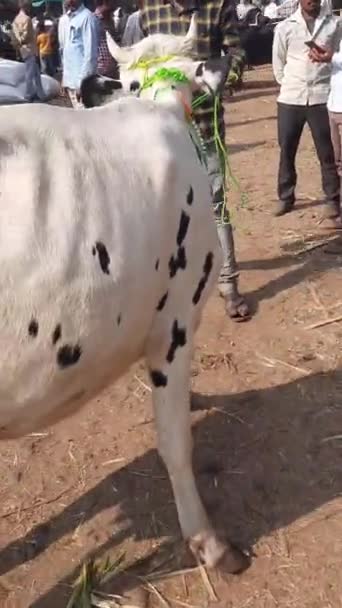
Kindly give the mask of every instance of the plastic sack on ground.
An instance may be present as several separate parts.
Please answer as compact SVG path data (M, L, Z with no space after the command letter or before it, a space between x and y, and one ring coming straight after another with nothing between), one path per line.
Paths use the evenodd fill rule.
M21 103L25 102L25 67L23 63L9 60L5 60L0 59L0 105L4 105L14 103ZM48 100L58 96L60 89L60 84L55 79L49 76L43 75L41 76L43 89Z

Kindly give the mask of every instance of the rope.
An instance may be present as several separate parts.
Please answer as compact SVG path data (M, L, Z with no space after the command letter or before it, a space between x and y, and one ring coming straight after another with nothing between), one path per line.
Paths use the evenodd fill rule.
M188 84L189 80L184 73L180 70L176 68L166 68L164 67L157 70L151 77L147 77L147 71L145 75L144 81L141 87L140 92L152 86L159 81L172 81L178 83L184 83Z
M162 63L166 63L175 57L174 55L165 55L157 58L153 58L145 60L139 60L130 66L129 70L138 69L143 69L147 70L152 66Z
M235 176L232 170L229 157L226 146L222 140L220 133L218 113L220 104L219 96L215 94L214 101L213 117L214 123L214 139L216 151L220 162L224 186L224 199L221 214L221 220L222 224L230 224L230 215L226 191L231 184L240 195L241 207L247 206L248 198L247 194L243 192L239 181ZM150 87L159 81L171 81L171 82L188 84L190 79L180 70L176 68L168 68L164 67L157 69L152 76L148 77L148 68L155 64L164 63L175 57L172 55L165 56L144 61L141 60L132 65L130 69L140 68L145 70L145 74L144 81L140 89L140 93ZM189 113L188 109L185 105L185 113L188 120L190 135L195 146L199 153L200 160L207 168L207 164L208 151L198 126ZM210 98L209 94L205 93L193 99L192 106L192 110L198 109L202 103ZM231 77L233 82L238 77L233 71Z
M220 161L222 173L225 185L227 182L227 190L229 187L229 183L233 185L239 194L241 203L241 207L245 207L248 202L248 196L242 189L239 181L234 174L232 170L228 153L227 148L223 142L219 130L219 126L218 113L220 101L219 97L216 94L214 101L214 138L216 150ZM221 219L222 223L230 223L228 202L225 190L225 198L223 208L222 206ZM227 219L225 216L225 211L227 211Z
M241 207L245 207L248 202L248 195L242 190L240 182L233 173L226 145L223 142L220 134L218 114L220 102L219 96L217 94L214 99L214 114L213 118L214 122L214 139L216 151L220 161L222 175L224 183L229 190L229 185L233 186L239 194L241 203ZM230 223L229 213L230 213L225 187L225 197L224 204L221 211L221 221L224 225ZM204 101L205 101L211 98L206 93L194 99L192 106L193 110L195 110L201 106Z

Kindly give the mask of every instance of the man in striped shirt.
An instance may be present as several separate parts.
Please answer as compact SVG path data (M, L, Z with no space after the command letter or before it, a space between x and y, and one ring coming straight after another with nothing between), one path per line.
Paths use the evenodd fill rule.
M157 33L184 35L188 30L192 13L197 11L197 26L198 30L197 49L197 59L204 60L221 56L221 52L230 53L232 57L232 67L235 72L240 73L244 62L244 54L240 46L240 42L237 30L237 20L235 4L234 0L144 0L143 7L141 11L141 27L145 36ZM238 291L238 272L235 256L233 235L225 200L225 187L222 174L220 160L217 153L214 138L214 117L213 102L209 100L202 103L200 107L194 112L194 117L198 125L207 148L208 156L208 168L213 194L213 202L217 223L218 233L223 253L224 260L219 282L219 290L226 302L226 309L229 316L235 320L242 321L249 318L249 311L245 301ZM223 142L224 140L224 118L223 109L221 106L218 115L218 127Z

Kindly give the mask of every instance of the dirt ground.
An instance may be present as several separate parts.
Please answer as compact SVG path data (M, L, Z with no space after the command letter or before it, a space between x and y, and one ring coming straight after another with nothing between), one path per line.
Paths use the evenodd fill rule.
M337 608L342 606L342 323L336 322L312 329L313 324L342 315L342 252L322 243L320 174L309 134L305 133L298 158L298 202L295 212L282 218L273 218L277 159L275 90L270 71L264 67L248 73L246 89L229 102L227 114L229 150L233 169L249 199L247 205L233 214L241 273L241 286L253 305L255 315L249 324L235 325L226 318L219 296L212 297L199 332L193 367L195 459L199 488L215 522L233 542L254 552L251 568L239 577L222 577L210 572L211 589L198 571L153 584L151 606L239 608ZM8 608L64 608L80 564L90 556L115 559L124 552L126 564L164 549L171 562L175 551L182 552L175 507L166 473L156 453L150 394L141 364L76 416L45 432L0 445L0 607ZM142 573L151 571L146 563ZM213 588L219 601L214 603Z

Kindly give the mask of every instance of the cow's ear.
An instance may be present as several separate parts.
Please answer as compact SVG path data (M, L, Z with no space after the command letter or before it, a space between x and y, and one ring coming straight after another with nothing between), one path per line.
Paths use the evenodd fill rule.
M103 105L109 102L115 90L122 88L121 82L109 78L97 75L93 75L83 80L80 88L81 98L83 103L86 108L90 108Z
M231 65L231 59L229 55L226 55L221 57L207 60L208 61L200 62L196 65L195 80L196 87L211 95L214 95L222 91L226 83Z

